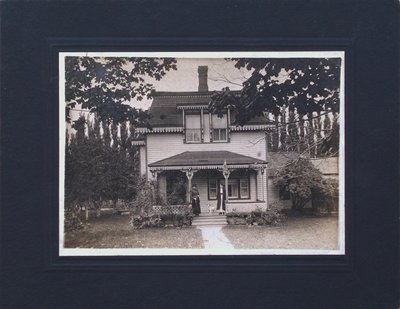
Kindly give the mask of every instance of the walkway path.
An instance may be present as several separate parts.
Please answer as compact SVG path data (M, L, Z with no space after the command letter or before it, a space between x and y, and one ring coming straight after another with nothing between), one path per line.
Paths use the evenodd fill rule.
M198 226L197 228L201 230L205 248L208 249L234 249L233 245L230 242L227 238L222 231L222 226Z

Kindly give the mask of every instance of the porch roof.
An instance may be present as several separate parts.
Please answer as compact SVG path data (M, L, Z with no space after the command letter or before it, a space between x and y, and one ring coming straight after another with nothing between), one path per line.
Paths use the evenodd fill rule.
M159 167L182 166L198 167L199 166L212 166L219 167L223 165L225 161L228 166L234 165L238 166L247 165L262 164L266 164L266 161L251 157L227 151L187 151L177 155L149 164L149 167L154 168Z

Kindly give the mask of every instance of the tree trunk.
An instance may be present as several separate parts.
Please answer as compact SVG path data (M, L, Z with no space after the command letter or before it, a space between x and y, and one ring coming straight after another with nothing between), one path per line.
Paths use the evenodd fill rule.
M89 206L91 202L91 197L89 197L89 199L85 206L85 218L87 222L89 218Z
M307 141L309 150L309 154L310 158L313 157L315 157L315 143L314 136L315 132L313 126L313 113L310 113L306 116L308 117L307 128Z
M287 142L286 144L287 137L286 118L286 108L284 105L281 109L281 113L280 132L280 141L281 147L280 147L283 151L287 151Z
M316 157L319 157L320 153L320 147L319 142L321 142L322 138L322 126L321 121L322 121L320 112L317 112L317 117L318 118L314 119L314 129L317 145L315 148L315 153Z
M100 201L97 201L96 204L96 216L99 217L101 216L101 209L102 201L100 197Z
M276 152L278 151L279 147L279 122L278 115L274 115L275 130L273 134L273 151Z
M304 136L304 118L303 120L304 115L302 114L300 114L298 115L299 119L299 126L300 130L298 146L299 151L303 151L304 149L304 143L305 145Z

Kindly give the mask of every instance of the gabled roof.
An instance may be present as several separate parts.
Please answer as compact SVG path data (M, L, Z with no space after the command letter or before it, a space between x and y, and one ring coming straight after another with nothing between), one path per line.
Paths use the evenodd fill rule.
M267 162L265 161L251 157L227 151L187 151L168 158L149 164L149 167L179 166L190 166L213 165L223 165L226 160L226 165L234 165L253 164L257 163L264 164Z
M177 106L182 105L190 105L194 106L199 105L208 105L214 92L208 91L210 92L155 92L153 95L153 101L150 107L149 112L152 116L149 122L152 127L183 127L182 111L177 109ZM256 117L249 121L248 124L266 124L266 121L264 117ZM231 124L234 120L234 113L231 113Z
M159 126L165 127L174 126L183 126L182 111L178 110L177 107L179 105L203 105L209 103L213 92L207 92L203 93L197 92L156 92L153 96L153 101L151 106L149 112L152 116L149 122L151 126L155 127Z
M322 174L327 175L338 175L339 173L339 162L338 157L330 157L328 158L320 158L311 160L312 164L322 172Z
M297 152L268 152L267 156L269 161L268 160L268 164L269 176L275 176L278 170L288 164L288 162L294 160L298 159L301 155ZM330 157L326 158L314 158L309 161L325 175L338 175L339 171L338 162L338 157Z

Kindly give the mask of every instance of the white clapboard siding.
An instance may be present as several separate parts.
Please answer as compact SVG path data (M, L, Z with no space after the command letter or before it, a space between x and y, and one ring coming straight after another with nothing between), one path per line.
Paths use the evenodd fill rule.
M173 134L151 134L147 135L147 165L158 161L181 153L187 151L228 151L262 160L266 160L266 149L264 136L264 132L238 132L236 133L231 133L231 138L230 142L216 143L183 143L183 137L181 133Z
M210 143L210 119L209 114L204 114L203 128L204 136L204 142L208 143L209 141Z

